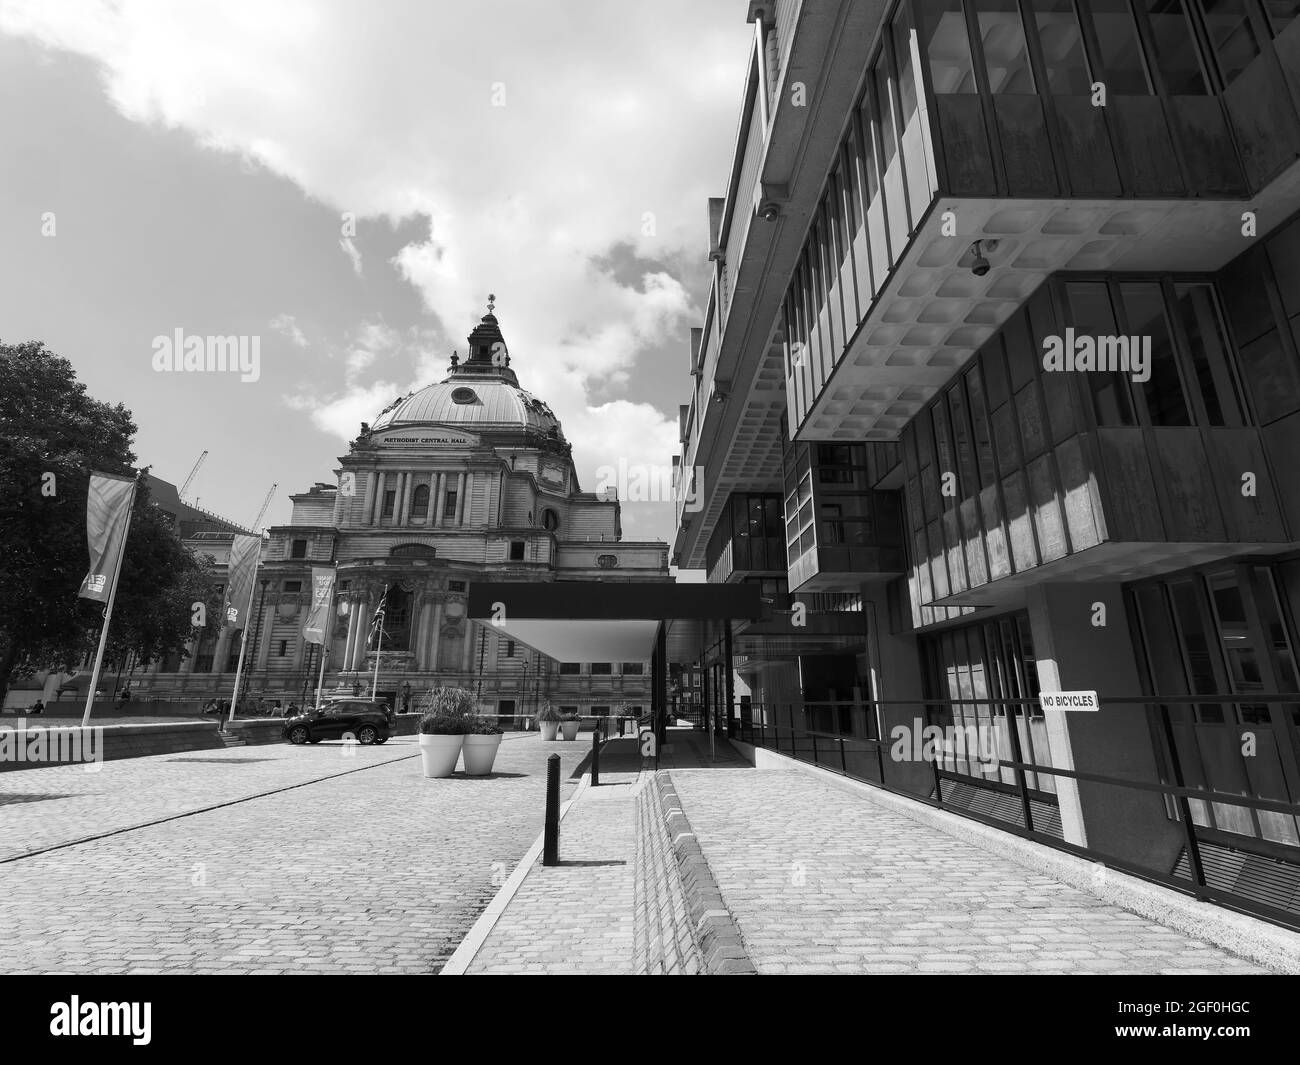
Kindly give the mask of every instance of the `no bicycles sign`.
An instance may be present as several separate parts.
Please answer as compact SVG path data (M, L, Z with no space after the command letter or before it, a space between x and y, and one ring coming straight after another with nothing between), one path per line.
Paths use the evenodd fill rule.
M1061 691L1057 692L1040 692L1039 696L1041 709L1045 710L1099 711L1098 697L1096 691Z

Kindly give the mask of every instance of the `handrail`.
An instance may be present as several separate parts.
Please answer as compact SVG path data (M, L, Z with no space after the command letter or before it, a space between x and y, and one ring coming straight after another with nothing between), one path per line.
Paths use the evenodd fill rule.
M1130 873L1294 929L1300 929L1300 914L1293 903L1274 904L1266 897L1209 881L1201 854L1202 843L1242 850L1296 866L1300 864L1300 846L1271 838L1263 821L1252 814L1253 832L1235 833L1213 825L1198 825L1193 816L1193 802L1300 818L1300 801L1232 793L1188 785L1183 776L1179 731L1184 724L1173 719L1170 708L1179 706L1300 704L1300 693L1215 693L1183 695L1100 696L1100 704L1137 706L1154 715L1151 751L1159 774L1171 780L1140 780L1025 761L1021 752L1022 732L1016 710L979 720L926 721L926 726L943 730L990 729L1010 746L1009 756L987 763L992 773L977 773L971 763L979 763L978 753L944 743L921 757L930 763L933 784L922 794L915 779L906 786L886 772L886 752L898 739L808 728L810 713L850 710L852 722L864 719L873 732L882 724L872 710L879 708L1027 707L1039 711L1038 698L985 696L874 700L805 700L798 702L735 702L718 706L729 736L775 750L833 772ZM1185 862L1186 875L1168 871L1065 840L1060 828L1035 826L1045 803L1055 804L1054 793L1029 784L1031 774L1158 795L1174 805L1165 815L1182 829L1183 843L1179 863ZM1018 795L1018 814L997 814L945 796L944 783L991 787L1009 798ZM1300 733L1288 714L1283 720L1279 740L1285 741ZM1224 724L1236 730L1273 729L1273 722Z

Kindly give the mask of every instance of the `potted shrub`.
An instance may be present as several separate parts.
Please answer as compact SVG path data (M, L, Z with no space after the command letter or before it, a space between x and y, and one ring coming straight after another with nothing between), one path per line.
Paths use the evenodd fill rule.
M419 739L424 775L428 778L449 778L454 772L475 707L473 695L464 689L447 688L434 690L426 700L427 709L420 719Z
M494 719L481 716L476 714L468 719L462 750L464 769L466 776L477 776L490 774L500 744L503 731Z
M569 712L563 715L560 724L564 740L569 741L575 740L577 736L580 724L580 720L577 714Z
M559 711L548 703L537 713L537 722L544 741L552 741L556 739L562 716Z

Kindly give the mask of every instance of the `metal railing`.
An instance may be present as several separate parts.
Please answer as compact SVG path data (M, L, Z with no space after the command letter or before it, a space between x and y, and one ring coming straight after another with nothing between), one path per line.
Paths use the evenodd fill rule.
M1300 809L1292 768L1299 746L1294 718L1287 718L1286 733L1259 747L1276 755L1278 773L1269 774L1288 798L1222 791L1188 782L1183 761L1186 754L1202 754L1199 734L1171 718L1170 706L1300 705L1300 695L1218 695L1100 698L1103 708L1135 707L1151 727L1153 779L1139 779L1042 764L1023 753L1031 722L1043 720L1037 700L989 698L824 702L793 704L734 704L726 721L728 736L1004 830L1290 928L1300 929ZM1097 798L1097 789L1122 789L1132 804L1143 794L1160 797L1170 830L1181 834L1177 853L1166 862L1143 860L1067 840L1056 795L1062 787L1089 791L1089 800ZM917 759L893 757L895 742L880 737L881 711L911 707L922 726L953 730L927 759L928 771L901 767ZM935 711L955 717L958 708L984 711L980 722L990 727L1002 749L995 758L994 779L977 752L953 750L949 741L972 722L932 720ZM1282 815L1271 823L1281 839L1249 835L1200 823L1221 806L1250 810L1253 824L1262 825L1259 813ZM830 715L847 730L833 731L808 727L809 716ZM1272 732L1271 723L1234 725L1238 732ZM901 723L896 721L886 731L893 736Z

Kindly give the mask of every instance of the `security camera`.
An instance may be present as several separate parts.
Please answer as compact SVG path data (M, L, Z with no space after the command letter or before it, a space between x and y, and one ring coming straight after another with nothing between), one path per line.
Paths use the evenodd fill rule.
M971 261L971 273L978 277L982 277L987 274L990 263L984 256L984 251L997 251L997 241L976 241L971 247L971 255L975 255L975 259Z
M774 203L769 203L762 206L760 210L761 217L766 221L770 222L774 221L779 217L780 209L778 205Z

